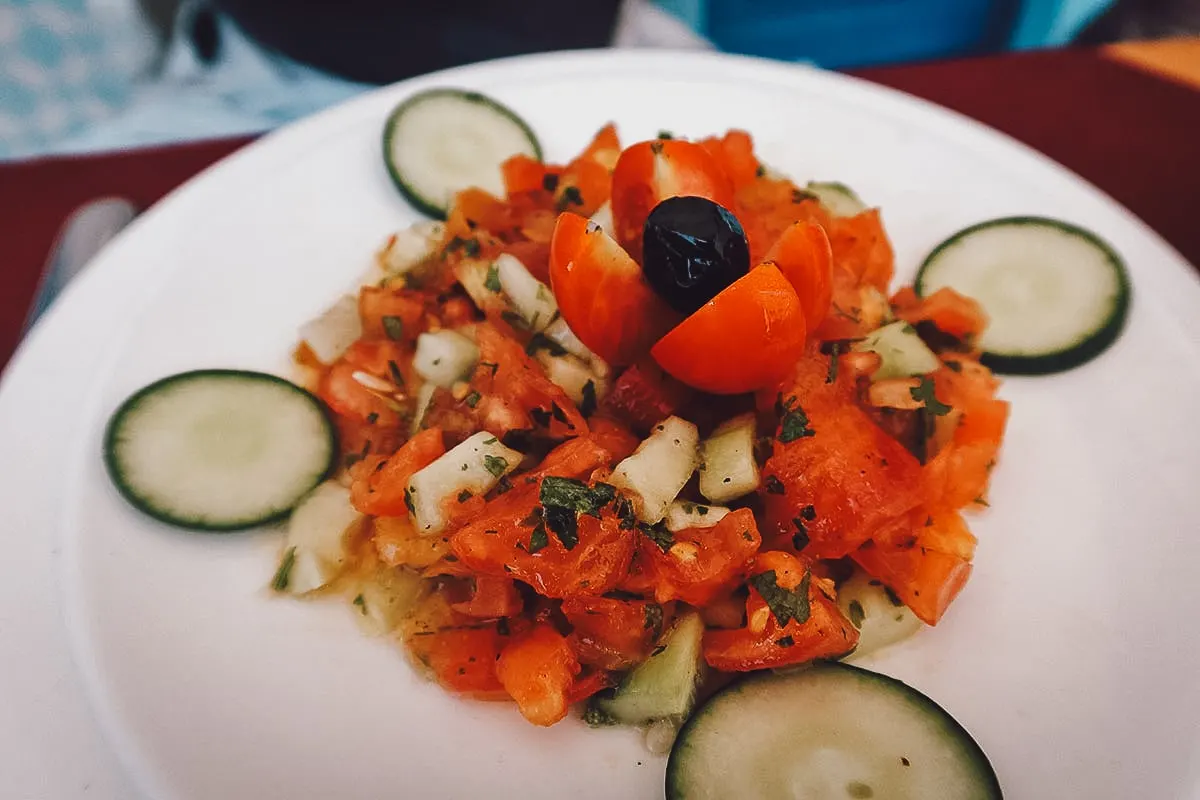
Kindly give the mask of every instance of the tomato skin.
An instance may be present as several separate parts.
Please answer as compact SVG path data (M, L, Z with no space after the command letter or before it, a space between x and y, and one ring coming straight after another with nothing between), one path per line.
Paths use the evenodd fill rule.
M692 387L716 394L735 394L754 391L778 381L803 353L807 330L803 309L796 291L775 265L765 264L754 269L724 290L660 339L651 350L652 356L668 373Z
M613 685L615 681L607 672L600 670L589 671L585 670L575 679L567 693L568 706L583 702L595 694Z
M665 552L649 538L642 536L639 548L639 564L653 587L654 598L660 603L678 600L700 608L721 595L727 594L744 579L762 542L752 510L743 508L729 514L714 526L707 528L689 528L674 534L675 543Z
M963 558L923 547L919 545L904 547L886 546L869 543L853 554L854 561L870 575L892 589L917 617L927 624L936 625L965 585L972 571L972 565Z
M612 173L612 208L616 239L637 263L641 263L643 226L651 210L665 199L677 196L696 196L708 198L729 210L734 211L733 185L720 166L702 145L682 140L656 140L637 143L623 150Z
M833 217L825 226L832 247L835 271L845 272L851 279L853 285L867 285L886 293L894 272L894 252L883 225L879 209L870 209L852 217Z
M622 372L615 382L602 404L603 409L630 425L633 430L643 436L647 436L653 427L685 406L694 394L693 390L679 381L669 376L651 359L642 359Z
M639 445L641 440L621 424L606 417L600 416L593 416L589 421L589 438L599 446L606 450L609 454L608 461L612 463L618 462L629 456Z
M408 511L404 498L404 493L413 474L433 462L445 452L442 431L437 428L430 428L415 435L389 458L368 458L361 461L352 468L351 503L362 513L377 516L406 516Z
M586 597L578 596L565 599L562 605L562 611L574 629L569 639L581 662L607 670L626 670L648 657L656 639L670 619L672 609L642 600L625 600L603 597Z
M736 191L752 184L757 178L760 165L754 154L752 138L747 132L735 129L727 132L721 137L712 137L701 140L699 144L708 152L730 180Z
M859 631L843 616L828 591L832 585L812 576L808 587L809 617L803 624L791 618L782 626L752 583L746 603L747 626L741 628L708 630L704 633L703 648L705 660L712 667L727 672L739 672L798 665L817 659L841 656L851 651L858 643ZM756 575L774 569L779 587L794 581L783 581L779 576L803 576L807 566L801 561L782 551L761 553L753 571Z
M420 293L412 290L375 286L365 286L360 289L359 300L359 310L364 338L393 339L410 343L415 341L419 333L425 331L426 298ZM385 316L400 321L398 326L393 322L389 328L384 322Z
M833 292L833 255L831 245L824 229L818 224L806 221L798 221L783 232L767 254L765 260L776 265L792 285L800 299L808 326L815 330L829 313Z
M495 672L502 686L517 703L521 713L532 724L549 727L564 718L570 706L568 692L582 669L567 640L548 623L538 623L529 631L513 638L504 648L495 664Z
M564 213L559 217L550 246L550 282L561 313L571 330L598 356L612 365L628 365L648 351L651 346L679 317L660 300L646 281L639 266L612 238L578 214Z
M501 636L495 625L443 629L408 638L406 642L413 655L429 666L439 684L449 691L484 700L502 700L509 694L497 675L497 664L506 637Z

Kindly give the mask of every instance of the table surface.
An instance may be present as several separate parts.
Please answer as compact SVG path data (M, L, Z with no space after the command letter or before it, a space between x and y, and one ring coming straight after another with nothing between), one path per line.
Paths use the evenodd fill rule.
M998 129L1035 148L1084 177L1133 211L1194 264L1200 264L1200 227L1193 222L1200 201L1200 38L1117 45L1101 49L1067 49L867 69L853 72L860 77L939 103ZM6 251L0 265L0 366L6 364L18 342L22 323L57 231L69 213L80 204L105 195L121 195L145 208L211 163L247 144L249 137L109 154L0 164L0 239Z

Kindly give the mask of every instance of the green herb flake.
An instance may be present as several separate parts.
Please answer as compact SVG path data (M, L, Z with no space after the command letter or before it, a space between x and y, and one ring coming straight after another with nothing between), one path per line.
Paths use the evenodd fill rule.
M544 334L538 333L532 336L525 349L526 354L533 356L540 350L545 350L551 357L559 357L567 355L568 351L557 342Z
M489 369L494 379L500 366L496 363L482 361L477 364L477 368Z
M750 542L754 542L754 537L749 530L744 530L741 535L744 540Z
M535 527L531 535L528 551L531 555L545 548L549 545L549 540L545 525L539 522Z
M488 454L484 456L484 468L495 477L499 478L504 475L509 465L507 460L503 457Z
M654 636L657 637L662 631L664 620L663 607L654 603L649 603L644 608L644 630L654 630Z
M930 377L926 376L921 379L919 386L910 389L910 394L913 399L923 403L927 411L937 416L944 416L952 410L950 406L943 403L936 397L934 383Z
M619 530L632 530L637 527L637 519L631 501L627 498L623 496L618 496L614 505L614 512L620 521L619 526Z
M811 504L803 507L800 511L800 516L805 520L810 522L816 520L816 514L815 507Z
M497 496L505 494L513 488L512 484L507 475L501 477L496 486L494 491Z
M471 408L476 408L481 399L481 394L477 391L471 391L464 399L464 403ZM495 442L495 437L490 441Z
M375 425L379 418L379 414L375 412L372 412L367 415L366 421L368 425Z
M584 200L581 191L577 186L570 185L563 188L559 199L557 203L558 210L562 211L571 206L584 206Z
M865 616L864 610L861 604L858 600L851 600L848 606L848 617L856 629L861 629Z
M664 552L668 552L675 542L674 534L667 529L664 524L660 522L653 525L639 524L637 526L640 531Z
M660 140L670 140L674 138L673 132L666 130L660 130L657 135L656 138Z
M616 725L618 722L613 716L605 712L595 705L589 704L582 715L582 719L584 723L591 727L607 727Z
M542 180L542 189L548 192L554 192L558 185L559 177L556 173L549 173L544 174Z
M502 290L502 286L500 282L498 268L494 262L488 268L484 282L484 287L494 293L499 294Z
M404 335L404 326L403 321L400 317L391 315L386 315L382 317L382 325L387 338L396 341L402 340Z
M475 257L479 255L481 248L479 241L475 239L468 239L463 242L463 252L469 257Z
M764 481L765 489L768 494L781 495L785 494L786 488L780 479L774 475L768 475Z
M650 657L652 658L659 655L666 650L666 645L659 645L651 652Z
M413 500L411 487L406 487L403 494L404 503L410 514L415 514L415 509Z
M951 360L949 361L945 361L944 364L947 368L954 372L958 373L962 373L962 365L959 361Z
M468 490L464 490L459 493L457 500L459 504L463 503L467 501L473 497L473 493Z
M402 388L405 384L405 380L399 367L394 360L388 360L388 367L392 382L397 386Z
M365 616L368 614L364 596L360 592L353 600L353 605L359 607L361 614Z
M885 586L884 591L889 601L893 606L898 607L902 606L903 602L895 592L894 590L889 587Z
M800 519L793 520L799 529L797 533L793 534L792 539L792 544L795 550L801 551L810 543L810 538Z
M795 643L795 639L791 636L785 636L780 638L775 642L777 646L785 648L792 647Z
M289 585L291 572L295 563L295 557L296 547L294 546L287 549L275 574L272 581L272 587L275 591L280 592L286 591Z
M761 178L766 176L766 168L761 164L756 167L755 173L756 177Z
M567 551L571 551L578 543L578 519L575 511L566 507L550 505L544 507L544 513L545 525L559 540Z
M802 408L798 405L794 396L784 402L781 395L776 404L777 412L780 412L781 420L780 432L777 438L782 443L790 443L802 438L815 436L815 431L809 427L809 420Z
M842 353L842 342L834 342L831 347L830 360L825 382L827 384L833 384L837 379L840 356Z
M525 330L529 330L531 325L521 316L517 313L509 309L501 310L500 316L505 322L518 329Z
M600 508L616 499L616 490L611 484L597 483L594 487L590 487L584 482L574 479L555 476L546 476L542 481L539 491L539 502L546 507L561 507L580 513L598 516Z
M697 514L702 517L707 515L709 512L709 508L700 504L696 509Z
M754 576L748 581L761 595L781 627L787 625L789 621L794 620L799 624L805 623L810 615L808 592L812 573L806 572L797 588L791 591L780 588L777 583L777 575L773 569Z
M598 404L595 384L593 380L589 379L582 388L581 393L581 402L579 406L579 410L582 416L586 418L590 417L595 411Z
M799 204L808 201L818 199L817 195L813 192L801 189L794 189L792 193L792 202L795 204Z

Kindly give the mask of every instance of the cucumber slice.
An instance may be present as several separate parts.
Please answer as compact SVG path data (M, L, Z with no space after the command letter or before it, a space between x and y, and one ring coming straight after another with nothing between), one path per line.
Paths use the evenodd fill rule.
M110 420L104 438L104 458L109 475L123 497L142 512L167 523L197 530L226 531L243 529L282 518L330 473L337 453L335 430L321 402L308 392L272 374L232 370L199 370L170 376L141 389L122 404Z
M978 301L991 319L979 342L983 362L996 372L1015 374L1044 374L1068 370L1092 360L1116 341L1127 319L1131 290L1125 264L1112 247L1087 230L1058 220L1039 217L1012 217L982 222L957 233L933 250L921 267L914 287L919 295L928 295L947 286Z
M867 206L854 191L844 184L837 182L808 182L807 188L834 217L852 217L867 210Z
M666 795L669 800L716 798L888 798L892 800L994 800L1002 797L1000 784L985 754L968 732L932 699L895 679L845 664L818 664L802 671L754 676L722 690L697 711L678 736L667 765Z
M664 635L652 655L628 674L609 696L598 695L589 703L593 713L614 723L636 725L662 719L681 720L691 712L702 673L701 647L704 625L699 613L691 612L678 620L669 632Z
M436 218L444 218L455 195L466 188L477 187L499 197L505 196L501 165L510 157L519 153L541 160L541 146L529 126L511 110L495 100L476 92L447 88L438 88L418 93L397 106L386 121L383 134L383 155L389 173L398 190L419 210Z

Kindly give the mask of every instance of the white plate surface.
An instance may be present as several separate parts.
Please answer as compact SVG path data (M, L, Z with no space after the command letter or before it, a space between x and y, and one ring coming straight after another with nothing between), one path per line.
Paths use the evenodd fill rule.
M1064 170L992 131L920 101L840 76L789 66L709 54L607 52L541 56L475 66L390 87L280 131L205 172L145 215L106 250L41 323L10 366L0 393L0 509L0 708L0 796L7 798L129 798L135 786L155 798L658 797L664 762L643 752L636 733L592 730L570 721L545 731L522 723L513 707L460 701L417 679L393 646L361 636L346 608L273 599L265 590L278 546L277 533L195 537L137 516L109 487L99 459L100 435L108 414L129 392L169 372L208 365L283 370L297 329L355 279L384 235L416 219L390 185L380 160L379 131L388 110L413 91L441 83L480 89L513 106L538 132L552 161L569 158L601 124L614 119L625 143L668 129L692 137L740 126L753 132L763 160L801 179L841 179L883 210L904 281L931 246L961 227L992 216L1033 213L1062 217L1102 233L1128 260L1136 296L1127 333L1102 359L1066 375L1005 381L1013 412L988 511L971 522L981 541L972 580L942 625L868 663L930 693L978 737L1011 797L1194 797L1200 772L1200 639L1193 613L1200 604L1200 519L1195 498L1200 469L1200 284L1182 259L1129 213Z

